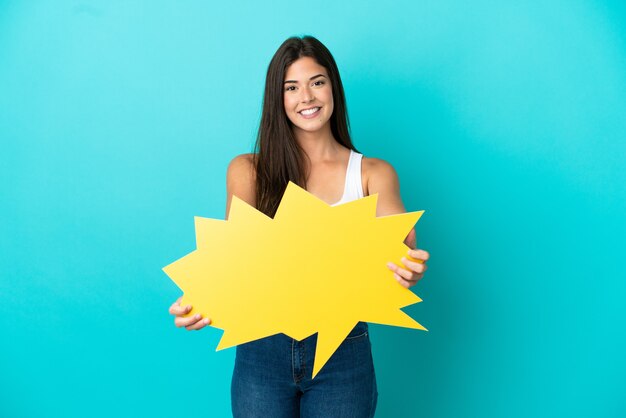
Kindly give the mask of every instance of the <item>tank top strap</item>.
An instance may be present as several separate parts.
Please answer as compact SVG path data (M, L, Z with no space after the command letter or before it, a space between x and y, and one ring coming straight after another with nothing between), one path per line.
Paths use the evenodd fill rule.
M351 150L350 160L347 172L347 176L344 195L346 201L352 201L363 197L362 178L361 174L362 170L362 159L363 155L355 152Z
M340 200L331 206L334 206L358 199L364 197L363 192L361 175L362 155L351 150L347 168L343 194Z

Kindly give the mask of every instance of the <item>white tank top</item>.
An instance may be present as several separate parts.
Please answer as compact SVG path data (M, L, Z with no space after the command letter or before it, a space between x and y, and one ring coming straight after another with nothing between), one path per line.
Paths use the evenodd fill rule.
M350 155L347 167L343 195L339 201L330 206L334 206L352 201L364 197L362 185L361 170L362 154L357 153L350 149Z

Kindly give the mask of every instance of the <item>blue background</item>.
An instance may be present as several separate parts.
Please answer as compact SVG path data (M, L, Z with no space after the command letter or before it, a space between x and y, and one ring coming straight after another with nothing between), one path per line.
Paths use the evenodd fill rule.
M626 417L625 277L623 263L626 198L626 7L622 1L452 1L331 2L97 1L0 1L0 417L229 416L229 386L235 350L214 351L221 333L214 329L191 333L175 328L167 307L182 293L160 269L195 248L193 216L224 217L226 167L233 155L251 151L259 119L265 72L271 56L286 37L311 33L327 45L337 60L345 85L354 141L362 153L391 161L399 173L403 198L408 210L427 210L417 226L419 246L433 253L427 277L413 289L425 301L406 310L431 331L372 326L372 340L380 393L377 417Z

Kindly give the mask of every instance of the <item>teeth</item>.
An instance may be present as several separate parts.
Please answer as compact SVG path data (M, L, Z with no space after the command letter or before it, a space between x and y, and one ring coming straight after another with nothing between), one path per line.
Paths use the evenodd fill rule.
M301 111L300 113L304 115L310 115L316 112L321 108L317 107L314 107L316 108L313 108Z

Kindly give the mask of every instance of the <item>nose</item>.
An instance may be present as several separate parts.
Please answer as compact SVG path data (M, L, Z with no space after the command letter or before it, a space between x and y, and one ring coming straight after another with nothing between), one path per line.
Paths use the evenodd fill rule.
M312 91L309 87L304 87L306 88L301 89L302 94L301 95L301 100L303 103L307 103L311 102L315 99L314 95Z

